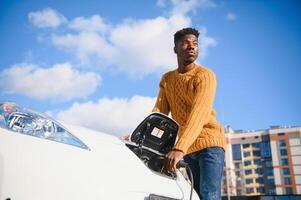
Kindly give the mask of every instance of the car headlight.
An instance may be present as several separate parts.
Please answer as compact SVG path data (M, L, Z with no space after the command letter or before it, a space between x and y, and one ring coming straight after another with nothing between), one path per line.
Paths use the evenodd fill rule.
M17 105L17 104L10 102L0 103L0 127L2 127L12 131L41 138L50 140L78 147L85 149L89 149L84 143L73 135L65 128L59 123L54 120L50 117L42 113L37 112Z
M179 200L181 199L176 199L168 197L158 195L154 194L150 194L149 196L149 200Z

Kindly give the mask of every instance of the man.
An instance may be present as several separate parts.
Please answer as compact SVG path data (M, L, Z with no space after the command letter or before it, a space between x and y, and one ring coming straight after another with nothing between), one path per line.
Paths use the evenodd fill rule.
M208 68L195 64L199 52L198 41L199 32L193 28L185 28L175 33L174 38L174 52L176 53L178 65L177 69L164 74L160 82L160 91L153 111L163 113L167 115L171 112L173 118L179 123L180 127L178 135L178 139L174 147L166 156L166 162L165 166L167 170L175 171L177 163L183 158L187 162L193 173L194 187L201 199L208 200L212 200L221 199L221 180L223 172L225 141L223 129L221 125L216 121L216 115L213 108L216 86L216 81L215 74Z

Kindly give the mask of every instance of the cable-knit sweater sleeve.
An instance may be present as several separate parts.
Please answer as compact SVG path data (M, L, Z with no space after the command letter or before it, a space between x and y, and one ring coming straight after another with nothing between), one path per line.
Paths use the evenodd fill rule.
M163 76L160 82L160 86L159 93L157 97L156 103L152 111L155 112L159 112L168 115L170 110L169 104L167 100L165 91L166 83L165 76Z
M214 73L208 69L205 70L197 74L195 88L195 97L193 101L190 114L186 122L186 124L183 128L183 132L179 138L174 148L181 150L186 154L186 153L189 148L194 142L202 130L204 125L209 122L211 112L213 108L213 104L216 90L216 79Z

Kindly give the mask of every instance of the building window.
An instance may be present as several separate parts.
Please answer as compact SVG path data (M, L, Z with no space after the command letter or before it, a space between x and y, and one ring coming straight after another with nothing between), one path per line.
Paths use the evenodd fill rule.
M250 147L250 144L243 144L243 148L245 149Z
M259 151L253 151L253 156L260 157L261 156L261 152Z
M236 176L240 176L240 174L241 176L240 171L236 171L235 174Z
M286 149L280 149L280 155L283 156L287 156L288 154Z
M271 168L267 168L265 171L267 176L273 176L273 169Z
M261 143L259 142L257 143L252 143L252 146L256 148L260 148L261 147Z
M261 155L264 159L265 158L271 157L271 153L270 144L269 142L262 142L261 145Z
M286 194L293 194L293 192L292 188L288 187L289 188L285 188Z
M250 152L244 152L244 157L249 157L250 156Z
M286 158L282 158L281 161L281 165L288 165L288 159Z
M253 183L253 179L249 178L245 180L246 184L248 184Z
M264 182L264 181L263 177L260 177L256 178L256 183L258 183L263 184Z
M272 167L273 165L272 166L272 161L268 160L265 161L265 166L268 167Z
M274 179L273 178L269 178L268 180L267 178L267 183L265 183L269 186L274 186L275 184Z
M264 193L265 191L264 192L264 187L258 187L257 190L258 193Z
M262 175L263 173L262 168L257 168L256 170L255 168L255 173L258 174Z
M251 165L251 161L244 161L244 165L247 166Z
M274 189L268 189L267 192L268 195L275 195L276 194L276 190Z
M279 140L278 142L280 147L285 147L286 145L286 141L284 140Z
M223 194L227 194L227 189L223 189Z
M233 144L232 147L232 152L233 160L241 160L241 148L240 144Z
M245 170L245 175L248 175L252 173L252 170Z
M291 183L291 178L289 177L284 177L284 184L286 185L290 185Z
M249 193L247 194L254 193L254 188L246 188L246 192Z
M235 169L240 169L240 163L234 163Z
M289 168L282 168L282 174L285 175L290 175L290 171Z
M257 159L253 161L255 165L257 165L261 166L262 164L262 160L258 159Z

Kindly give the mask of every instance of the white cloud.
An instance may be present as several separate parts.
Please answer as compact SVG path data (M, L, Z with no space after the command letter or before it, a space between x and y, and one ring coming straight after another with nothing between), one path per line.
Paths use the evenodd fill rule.
M234 13L229 13L226 15L226 19L230 21L235 21L237 19L237 15Z
M198 7L205 8L212 8L216 7L216 4L211 0L171 0L173 7L172 11L172 15L185 15L190 12L195 12Z
M86 32L84 31L77 34L67 34L62 36L58 35L52 35L52 42L58 47L75 54L80 61L83 66L87 66L92 64L96 65L93 67L101 66L105 66L113 60L116 49L110 44L108 42L104 37L99 34L95 32ZM92 58L94 57L97 58L94 64Z
M67 19L61 14L55 10L50 8L46 8L40 11L32 12L31 11L28 15L28 18L31 23L36 26L40 28L52 27L53 28L60 26L62 24L67 22Z
M106 34L106 36L100 33L87 31L83 30L75 34L55 35L52 36L52 41L57 47L65 50L74 53L80 61L82 65L90 65L102 67L115 66L119 71L123 71L135 76L142 76L151 73L161 71L165 71L176 67L176 56L173 51L173 34L178 30L182 28L191 26L191 18L181 15L175 15L170 17L159 17L151 19L139 20L127 20L111 28ZM217 45L215 39L208 36L206 31L200 30L202 38L200 39L201 52L206 52L209 47ZM207 54L201 54L202 59ZM91 26L89 30L93 29Z
M161 8L165 8L169 5L173 8L170 10L171 15L185 15L189 13L190 12L197 12L195 11L199 8L205 9L206 8L215 8L216 6L216 4L211 0L157 0L156 3L157 6Z
M117 66L118 70L127 72L133 75L143 75L161 70L169 69L174 67L176 63L176 58L172 50L173 46L173 35L179 28L190 26L190 19L184 16L173 16L169 18L159 17L153 19L139 20L134 20L128 19L112 28L109 30L107 38L100 33L83 30L75 34L55 35L52 36L52 42L58 47L74 53L83 65L90 65L94 55L97 57L98 63L94 66L99 66L103 67L111 65ZM93 29L93 26L90 26L89 30ZM90 19L85 19L83 20L87 21Z
M153 107L156 99L151 97L138 96L134 96L130 99L124 98L117 98L111 99L105 98L99 99L99 101L95 103L91 102L81 103L74 103L69 109L59 112L57 115L58 120L71 124L83 126L101 131L118 136L130 134L134 129L146 116L150 114Z
M199 34L200 45L201 53L200 51L201 56L201 60L205 58L208 52L208 48L211 47L213 47L217 45L217 43L215 39L211 37L208 37L207 34L207 29L205 28L203 28L199 30L200 36Z
M115 58L115 63L119 68L121 70L126 71L134 75L142 75L162 70L170 69L176 67L176 57L173 51L173 35L177 30L191 25L190 19L184 16L173 16L169 18L159 17L153 19L134 21L125 22L117 26L111 31L110 40L116 50Z
M68 63L61 64L57 64L49 68L43 68L36 65L31 64L21 63L13 66L4 70L0 74L0 86L1 90L7 93L16 93L24 95L32 98L41 100L44 99L49 99L57 101L67 101L74 98L84 98L93 93L96 89L101 79L100 76L94 73L81 73L80 71L76 70Z
M166 5L166 0L157 0L156 5L159 7L165 7Z
M58 48L74 55L83 67L92 66L94 70L98 68L106 68L127 73L134 77L140 78L147 74L165 71L175 68L177 64L176 56L173 51L173 36L176 31L191 26L191 18L187 15L199 8L205 8L217 6L210 0L158 0L156 5L169 7L170 15L165 17L161 16L148 19L125 19L120 23L113 25L108 23L100 15L94 15L90 17L78 17L70 21L65 32L61 34L56 33L52 33L51 39L53 44ZM207 54L209 48L217 44L214 38L207 35L206 27L200 30L201 35L200 42L201 51L200 56L201 61Z
M103 18L98 15L94 15L89 18L79 17L76 18L70 22L69 27L75 30L82 31L96 32L100 32L101 33L106 31L109 29L109 25L105 23Z

